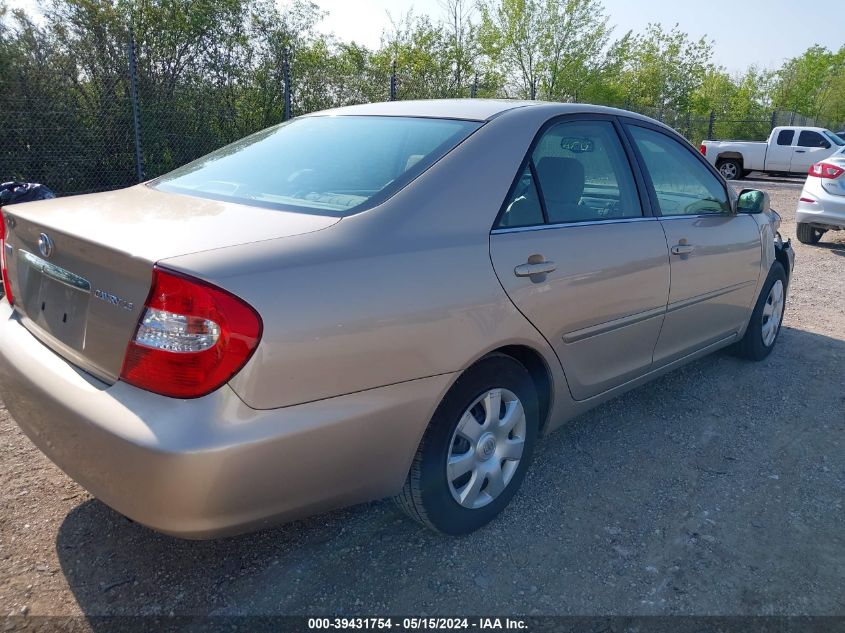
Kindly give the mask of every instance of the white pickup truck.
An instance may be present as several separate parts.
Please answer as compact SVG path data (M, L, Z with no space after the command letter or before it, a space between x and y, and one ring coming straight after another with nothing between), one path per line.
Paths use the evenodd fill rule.
M727 180L739 179L747 175L752 171L799 174L807 174L811 166L836 152L845 142L835 134L824 128L800 126L780 126L774 128L767 142L741 141L703 141L699 149L709 162L714 165Z

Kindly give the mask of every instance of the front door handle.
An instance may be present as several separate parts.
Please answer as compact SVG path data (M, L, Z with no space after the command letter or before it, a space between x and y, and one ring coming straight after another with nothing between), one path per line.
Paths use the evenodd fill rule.
M805 153L806 150L795 150L795 153Z
M536 263L529 263L518 265L514 268L514 274L518 277L527 277L549 273L556 270L556 264L552 261L543 261Z
M683 255L692 253L695 249L695 246L688 244L682 243L676 245L671 248L671 253L677 255Z

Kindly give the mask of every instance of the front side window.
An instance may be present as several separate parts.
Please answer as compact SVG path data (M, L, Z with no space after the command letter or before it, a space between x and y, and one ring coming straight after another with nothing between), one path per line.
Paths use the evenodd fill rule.
M799 138L797 144L802 147L809 147L813 148L824 147L829 147L829 143L825 141L824 137L816 131L805 130L800 132Z
M298 119L264 130L223 148L163 176L151 184L158 189L221 200L288 210L343 217L378 204L415 178L478 128L482 123L459 120L399 117L356 116L318 116Z
M794 130L783 130L779 132L777 139L777 145L783 146L787 146L791 145L794 137Z
M665 134L637 126L630 126L631 133L642 157L654 187L661 215L692 215L710 213L731 213L731 205L725 188L716 176L700 162L690 150L678 141Z

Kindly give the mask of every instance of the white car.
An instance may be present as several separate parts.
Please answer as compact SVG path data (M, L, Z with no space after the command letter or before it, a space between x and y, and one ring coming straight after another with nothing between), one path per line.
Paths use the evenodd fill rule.
M840 151L823 161L813 165L810 170L799 200L796 212L797 232L797 239L804 244L816 244L828 230L845 230L845 146Z
M700 151L710 163L716 167L724 178L728 180L740 179L753 171L780 173L805 174L812 165L829 157L845 145L845 141L832 132L824 128L801 126L781 126L774 127L767 142L741 141L703 141L700 147Z

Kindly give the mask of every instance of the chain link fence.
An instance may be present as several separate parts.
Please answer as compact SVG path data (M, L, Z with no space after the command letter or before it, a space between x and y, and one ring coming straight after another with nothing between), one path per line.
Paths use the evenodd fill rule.
M223 87L204 84L175 88L148 86L133 77L130 43L125 76L104 85L76 93L58 92L56 96L18 96L5 98L0 129L0 181L18 180L44 183L59 195L73 195L122 188L160 175L238 139L288 118L291 113L291 91L296 92L297 81L286 58L278 80L263 92L240 93L235 82ZM638 107L631 104L607 104L619 106L662 121L696 144L705 139L765 140L776 125L822 125L826 124L793 112L771 112L766 118L730 119L711 112L708 117L659 107ZM319 100L303 94L301 103L320 104L325 107L378 99L403 98L403 69L394 66L389 76L377 78L383 89L371 84L367 95L330 95ZM465 96L473 96L477 87L475 83ZM433 94L425 96L455 96Z

